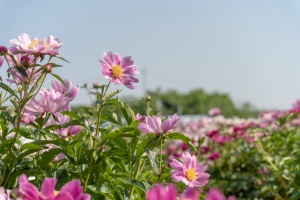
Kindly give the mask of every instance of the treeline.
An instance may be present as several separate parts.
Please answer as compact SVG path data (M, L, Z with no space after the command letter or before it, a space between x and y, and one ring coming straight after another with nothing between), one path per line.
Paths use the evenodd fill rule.
M217 108L221 109L223 115L227 117L237 116L240 117L256 117L259 112L255 107L248 102L243 103L242 105L236 106L233 102L229 95L217 92L214 92L210 94L201 89L193 90L187 93L180 93L175 90L161 91L159 88L155 91L148 91L148 95L143 98L139 98L132 96L124 96L119 99L130 105L135 112L145 115L147 108L147 100L152 111L152 113L158 113L162 115L168 115L176 113L179 114L207 114L211 108Z

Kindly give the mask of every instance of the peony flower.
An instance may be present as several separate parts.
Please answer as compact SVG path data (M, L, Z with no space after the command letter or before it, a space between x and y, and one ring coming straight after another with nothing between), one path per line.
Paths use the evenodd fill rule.
M4 191L6 190L2 187L0 187L0 200L10 200L9 195L11 191L9 190Z
M147 200L157 200L161 199L166 200L176 200L177 192L177 191L174 185L170 184L167 186L166 187L160 184L158 184L149 189L149 191L147 193Z
M25 33L23 33L17 38L19 39L11 39L10 42L14 45L9 50L13 53L18 52L35 53L39 53L55 55L59 54L58 49L61 47L62 43L51 35L46 38L43 40L36 38L34 38Z
M180 200L199 200L200 193L196 190L195 189L195 188L190 187L188 188L184 191L180 197Z
M42 88L40 92L41 96L39 100L33 99L25 106L25 113L29 113L34 115L39 113L42 117L45 113L55 113L66 110L70 110L69 102L70 102L69 98L68 98L61 94L57 92L56 92L52 89L48 89Z
M79 133L82 129L82 127L78 125L71 125L65 128L61 128L54 131L56 133L62 137L67 137L68 135L73 136ZM58 112L59 113L55 113L56 118L57 116L58 122L56 121L51 117L47 122L45 125L45 127L47 127L51 125L62 125L68 123L70 119L70 117L66 115L62 115L62 114Z
M144 122L139 123L138 127L137 128L142 131L146 133L152 133L158 135L164 134L165 133L169 131L175 127L180 119L180 117L179 119L175 113L172 118L173 119L170 119L168 118L163 121L159 118L154 116L150 117L146 117Z
M75 97L76 97L80 90L78 86L73 86L72 88L72 82L68 80L65 79L64 81L65 85L64 84L57 81L58 80L53 80L52 82L52 86L55 91L60 93L65 96L69 98L71 102Z
M216 116L221 114L221 110L218 108L213 108L209 110L208 113L209 116Z
M196 163L196 159L195 155L191 156L189 152L185 152L182 156L183 163L182 163L175 159L174 158L170 164L173 169L171 172L171 175L174 181L178 182L182 182L188 186L189 187L201 187L206 185L210 176L208 173L204 173L207 168L207 166L203 166L203 163Z
M28 180L25 174L22 174L19 179L19 195L21 199L28 200L90 200L90 195L88 194L83 193L83 189L80 185L80 181L75 179L69 182L64 186L62 187L60 191L55 191L55 188L57 180L54 178L45 178L41 186L41 192L31 183Z
M226 200L226 197L224 195L219 189L215 188L211 188L208 192L206 196L205 200Z
M218 152L213 152L215 153L211 153L208 157L208 159L213 161L219 158L220 157L220 153Z
M136 78L133 76L138 74L137 67L136 65L133 65L134 61L132 60L130 56L125 56L127 57L121 58L117 53L113 53L109 51L109 52L103 54L103 59L104 57L105 62L99 60L102 67L102 75L110 81L116 84L122 84L131 89L135 89L132 83L136 83L140 81Z

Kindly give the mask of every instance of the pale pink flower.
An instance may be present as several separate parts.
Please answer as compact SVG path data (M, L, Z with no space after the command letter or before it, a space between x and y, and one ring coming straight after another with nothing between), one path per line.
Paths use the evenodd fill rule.
M177 192L177 191L174 185L172 184L167 185L169 186L164 186L160 184L158 184L149 189L149 191L147 193L147 200L161 200L159 199L168 200L176 200Z
M32 84L36 82L37 79L41 73L38 69L34 69L33 71L33 68L28 69L24 68L25 72L26 70L27 77L23 76L17 69L13 67L12 69L11 67L9 71L13 77L12 79L6 79L8 82L13 83L20 84L24 83L28 83Z
M146 117L144 123L140 122L137 128L142 131L146 133L152 133L158 135L160 135L170 131L171 130L177 125L180 118L179 119L175 113L172 118L173 119L168 118L162 121L159 117L151 116L153 117Z
M64 138L68 136L73 136L79 133L82 129L82 127L78 125L71 125L65 128L61 128L54 131L57 134ZM53 117L50 118L45 125L45 127L47 127L51 125L62 125L68 123L70 121L70 117L66 115L62 115L62 114L58 112L59 113L55 113L56 119L57 117L58 122L53 119Z
M173 169L171 172L171 175L174 181L178 182L182 182L188 186L189 187L202 187L206 185L210 176L208 173L204 173L208 166L204 166L203 163L196 163L197 161L195 155L191 156L189 152L185 152L184 154L183 152L182 159L183 163L182 163L175 159L174 158L170 164Z
M71 100L72 100L76 97L80 90L78 86L73 86L72 88L72 82L68 80L64 79L66 80L63 80L65 84L62 83L56 80L53 80L52 82L52 86L55 91L58 92L67 97Z
M69 98L66 97L58 92L56 92L52 89L48 89L42 88L40 92L40 98L39 100L33 99L25 106L25 113L30 113L34 115L39 113L41 117L42 116L46 113L55 113L60 112L66 110L70 110L69 102L70 102Z
M100 60L100 64L102 67L102 75L110 81L116 84L122 84L131 89L134 89L134 85L131 83L136 83L140 81L136 78L133 76L138 74L137 67L136 65L133 65L134 61L132 60L130 56L128 56L121 58L117 53L113 53L109 51L109 52L103 54L104 62Z
M62 43L51 35L46 38L43 40L36 38L34 38L25 33L23 33L17 38L19 39L11 39L10 42L14 45L9 50L13 53L17 52L36 53L41 53L55 55L59 54L58 49L61 47Z
M221 110L218 108L213 108L209 110L208 113L209 116L213 116L220 115L221 114Z
M4 191L6 190L2 187L0 187L0 200L10 200L9 195L11 191L9 190Z
M57 180L54 178L45 178L41 186L41 192L31 183L28 180L25 174L22 174L19 179L19 190L18 190L20 198L26 200L90 200L91 196L88 194L83 193L83 189L80 185L80 181L75 179L69 182L61 188L59 192L54 190L56 189L55 188Z

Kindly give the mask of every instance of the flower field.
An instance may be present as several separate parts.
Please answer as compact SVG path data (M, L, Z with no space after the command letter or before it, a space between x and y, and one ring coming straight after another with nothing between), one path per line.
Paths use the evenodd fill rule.
M211 109L206 116L196 119L189 119L174 113L162 118L155 116L150 107L151 98L145 98L147 104L145 117L136 112L127 104L117 98L121 90L111 91L111 84L122 85L133 90L139 81L136 76L140 73L131 56L122 57L114 52L105 52L96 67L102 69L102 76L107 79L107 83L102 85L96 82L90 87L85 87L88 93L94 97L94 104L80 112L72 111L70 104L80 92L80 88L54 72L60 66L55 61L69 62L58 54L62 43L58 39L50 35L44 39L35 38L23 33L16 39L10 40L12 47L0 46L1 87L0 102L0 200L16 199L21 200L87 200L92 199L131 200L135 199L194 200L198 199L213 200L256 199L300 199L299 183L300 155L299 149L300 101L295 101L289 110L265 111L255 118L225 118L218 108ZM52 88L44 88L45 79L52 78Z

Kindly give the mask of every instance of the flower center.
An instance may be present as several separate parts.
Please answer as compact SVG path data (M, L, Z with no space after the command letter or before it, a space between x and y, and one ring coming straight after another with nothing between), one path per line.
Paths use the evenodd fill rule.
M54 196L57 196L59 193L59 191L55 190L54 191Z
M190 181L196 180L195 179L197 175L194 169L195 168L189 168L186 172L186 178Z
M39 41L40 40L34 39L29 46L30 49L34 49L33 48Z
M112 68L112 72L114 77L118 77L117 78L122 76L123 74L123 68L119 65L114 65Z

